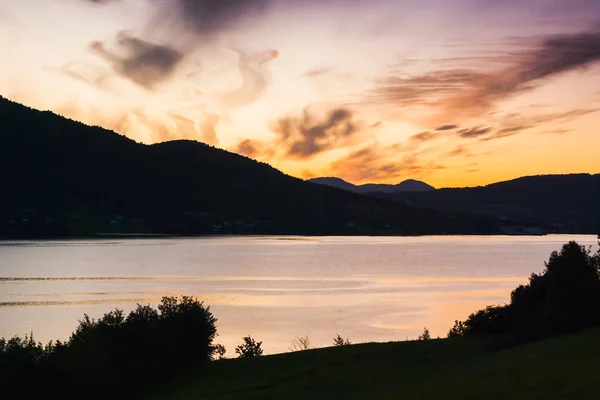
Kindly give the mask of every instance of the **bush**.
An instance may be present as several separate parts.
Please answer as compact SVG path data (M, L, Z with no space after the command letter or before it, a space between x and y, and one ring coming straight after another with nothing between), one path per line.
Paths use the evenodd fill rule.
M422 334L418 336L418 340L431 340L431 337L429 329L426 326Z
M351 343L348 339L344 339L338 334L333 340L333 345L337 347L342 346L351 345Z
M256 342L251 336L243 337L243 343L236 347L235 351L239 356L239 358L252 358L262 356L263 352L262 347L261 349L262 342Z
M180 299L165 296L157 310L149 306L140 305L126 317L122 310L114 310L96 321L85 314L68 342L43 345L34 341L32 336L27 336L23 339L16 337L8 341L0 339L0 374L4 390L12 390L24 397L63 398L80 398L84 392L86 398L104 398L119 392L121 396L130 397L145 391L149 376L161 379L167 378L192 365L211 360L215 354L221 351L222 346L212 344L216 334L215 319L210 310L194 298L185 296ZM36 385L26 384L35 381Z
M471 315L463 322L457 320L447 336L484 335L509 335L518 341L536 339L562 333L570 332L600 324L600 251L592 256L591 250L572 241L564 245L560 252L553 251L541 274L531 274L528 284L517 287L511 294L510 304L502 306L489 306Z

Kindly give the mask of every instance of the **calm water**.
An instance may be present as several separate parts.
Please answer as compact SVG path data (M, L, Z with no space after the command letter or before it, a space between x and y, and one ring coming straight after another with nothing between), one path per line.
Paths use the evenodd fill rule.
M294 337L308 335L316 346L329 345L337 333L354 342L401 340L416 337L427 325L434 335L444 336L455 320L464 318L471 312L490 303L504 303L515 286L526 281L531 272L541 272L550 253L569 240L596 246L595 236L548 236L544 237L450 237L382 238L238 237L198 239L13 242L0 242L0 337L33 332L39 340L67 339L85 312L95 318L116 307L130 310L137 303L157 303L163 295L196 295L205 301L218 319L219 342L226 345L230 357L242 337L249 334L261 341L267 353L287 351Z

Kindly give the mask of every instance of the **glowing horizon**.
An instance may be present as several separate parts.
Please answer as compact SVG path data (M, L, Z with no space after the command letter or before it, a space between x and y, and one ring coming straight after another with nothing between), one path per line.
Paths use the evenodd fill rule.
M353 183L396 183L412 177L438 187L482 185L526 175L600 172L600 135L595 131L600 122L600 6L595 0L522 1L462 0L443 1L391 0L314 1L274 0L175 0L168 3L142 0L33 0L0 5L0 50L7 61L0 65L0 95L39 109L47 109L88 124L102 126L147 144L175 139L195 139L263 161L296 177L336 176Z

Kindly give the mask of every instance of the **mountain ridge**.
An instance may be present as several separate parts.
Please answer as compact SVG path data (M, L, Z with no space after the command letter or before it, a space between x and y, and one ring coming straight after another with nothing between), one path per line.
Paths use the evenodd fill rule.
M86 237L101 234L167 234L172 235L247 234L356 235L404 235L490 233L499 232L495 221L410 207L389 199L366 196L311 183L289 176L267 164L199 142L182 140L146 145L100 127L91 127L46 111L42 112L0 97L0 114L3 124L0 134L0 177L6 189L0 199L0 237L11 238L56 237Z
M550 174L525 176L505 181L497 182L482 186L461 188L443 188L428 192L401 192L389 194L377 194L381 197L389 198L407 205L413 205L445 212L467 213L508 221L520 221L520 225L543 227L546 232L577 233L597 234L600 230L600 174L584 173L573 173L569 174Z
M396 184L377 184L371 183L356 185L337 177L319 177L315 178L307 179L308 182L329 186L361 194L384 193L388 194L402 192L416 192L436 190L433 186L429 185L425 182L413 179L408 179Z

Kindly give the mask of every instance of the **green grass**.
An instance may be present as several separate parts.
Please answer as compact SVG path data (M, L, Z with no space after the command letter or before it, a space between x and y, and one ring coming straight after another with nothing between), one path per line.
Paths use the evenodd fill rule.
M577 334L556 338L502 350L494 349L490 342L468 339L453 339L357 345L267 356L256 359L236 359L213 362L206 369L180 378L152 396L157 399L428 399L600 399L600 328Z

